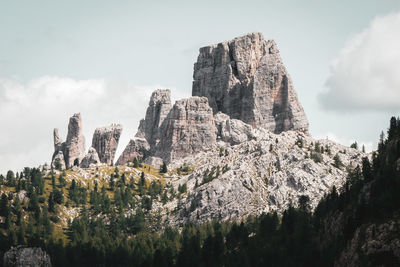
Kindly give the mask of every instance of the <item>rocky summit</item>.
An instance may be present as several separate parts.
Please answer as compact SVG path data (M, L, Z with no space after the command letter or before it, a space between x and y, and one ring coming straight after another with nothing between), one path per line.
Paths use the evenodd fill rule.
M69 168L75 165L79 165L85 155L85 139L82 133L82 121L80 113L77 113L72 116L69 121L67 138L64 143L59 135L58 129L54 129L54 145L55 151L53 155L52 162L52 166L56 167L64 167Z
M190 221L202 222L212 219L231 219L271 211L282 211L301 196L308 196L313 209L323 195L333 187L341 187L347 177L346 169L357 166L365 154L357 150L348 148L327 140L315 140L308 134L308 122L303 109L298 99L289 75L281 60L277 46L273 40L265 40L261 33L252 33L225 42L201 48L197 61L194 66L192 97L171 103L171 91L167 89L157 89L152 93L144 118L140 122L137 133L130 141L116 162L117 166L128 168L132 162L142 162L158 169L166 163L170 171L162 175L167 184L177 190L184 185L188 193L182 195L180 200L163 203L154 200L153 210L169 223L178 225ZM81 133L81 117L76 113L70 120L67 142L62 142L57 130L54 131L54 145L53 166L57 162L59 168L69 168L77 158L80 168L89 168L112 164L122 129L122 125L113 125L96 129L89 152L84 154L84 139ZM90 170L84 174L85 180L94 172Z
M207 97L214 112L222 112L234 119L238 119L256 128L262 127L275 133L290 130L297 130L308 131L308 121L294 89L292 81L281 59L276 43L272 40L265 40L261 33L251 33L232 40L201 48L197 61L194 66L192 95Z
M103 164L109 165L113 164L114 157L122 130L122 125L118 124L113 124L110 126L98 128L94 131L92 142L92 147L90 147L87 154L85 154L85 138L82 132L82 119L80 113L76 113L70 118L68 128L67 140L64 143L59 135L58 129L54 129L53 135L54 137L54 151L51 165L53 168L61 170L70 168L74 166L85 168L96 166Z

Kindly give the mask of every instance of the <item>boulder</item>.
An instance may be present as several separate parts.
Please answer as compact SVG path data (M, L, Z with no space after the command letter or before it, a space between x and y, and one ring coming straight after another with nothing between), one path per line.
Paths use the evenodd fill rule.
M40 267L52 267L50 257L45 251L38 247L34 247L16 246L18 247L13 247L4 254L3 259L3 266L8 267L21 267L25 266Z

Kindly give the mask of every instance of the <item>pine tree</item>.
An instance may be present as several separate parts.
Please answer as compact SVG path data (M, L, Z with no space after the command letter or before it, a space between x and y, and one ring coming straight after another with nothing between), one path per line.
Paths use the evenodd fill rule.
M161 167L159 172L162 173L160 174L167 173L168 172L167 167L167 166L164 162L162 166L163 167Z
M48 211L54 213L55 211L55 205L54 196L53 192L51 192L48 199Z

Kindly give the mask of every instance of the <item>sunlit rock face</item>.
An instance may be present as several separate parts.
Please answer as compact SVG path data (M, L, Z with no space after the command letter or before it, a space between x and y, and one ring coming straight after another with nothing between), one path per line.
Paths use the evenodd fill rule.
M292 130L308 131L308 122L302 106L299 102L290 77L281 59L277 46L273 40L265 40L261 33L251 33L231 40L201 48L197 61L194 66L192 96L206 96L214 112L222 112L228 115L233 119L238 119L256 128L261 127L276 133Z
M214 147L216 143L216 129L213 116L213 112L206 97L191 97L189 98L180 100L175 103L171 111L166 119L166 126L160 144L155 152L155 155L164 159L164 161L168 162L191 155L201 151L205 151Z
M64 143L59 135L58 129L54 129L53 135L54 139L54 145L55 151L52 158L52 166L61 164L62 168L69 168L75 165L79 166L82 160L85 156L85 139L82 132L82 119L80 113L76 113L71 117L69 121L67 138Z

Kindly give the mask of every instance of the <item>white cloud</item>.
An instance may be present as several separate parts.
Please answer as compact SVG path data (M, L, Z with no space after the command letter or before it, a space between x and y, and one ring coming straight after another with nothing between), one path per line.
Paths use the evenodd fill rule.
M68 78L44 76L33 80L25 84L15 80L0 78L0 173L4 173L9 169L19 171L25 166L36 166L50 161L53 150L53 141L52 132L53 128L59 128L62 138L66 138L67 129L69 117L78 112L82 113L83 129L86 140L86 148L90 146L93 132L96 127L104 126L114 123L121 123L124 127L116 157L122 152L131 137L135 134L140 119L144 117L146 108L152 91L158 88L167 88L159 85L143 86L134 86L126 82L109 80L76 80ZM183 96L177 91L172 89L172 95L176 98Z
M345 111L348 110L364 110L387 111L391 112L400 110L400 13L394 13L384 16L375 18L365 30L349 39L337 57L332 61L331 68L331 74L326 83L327 91L321 93L318 97L320 103L326 109Z

